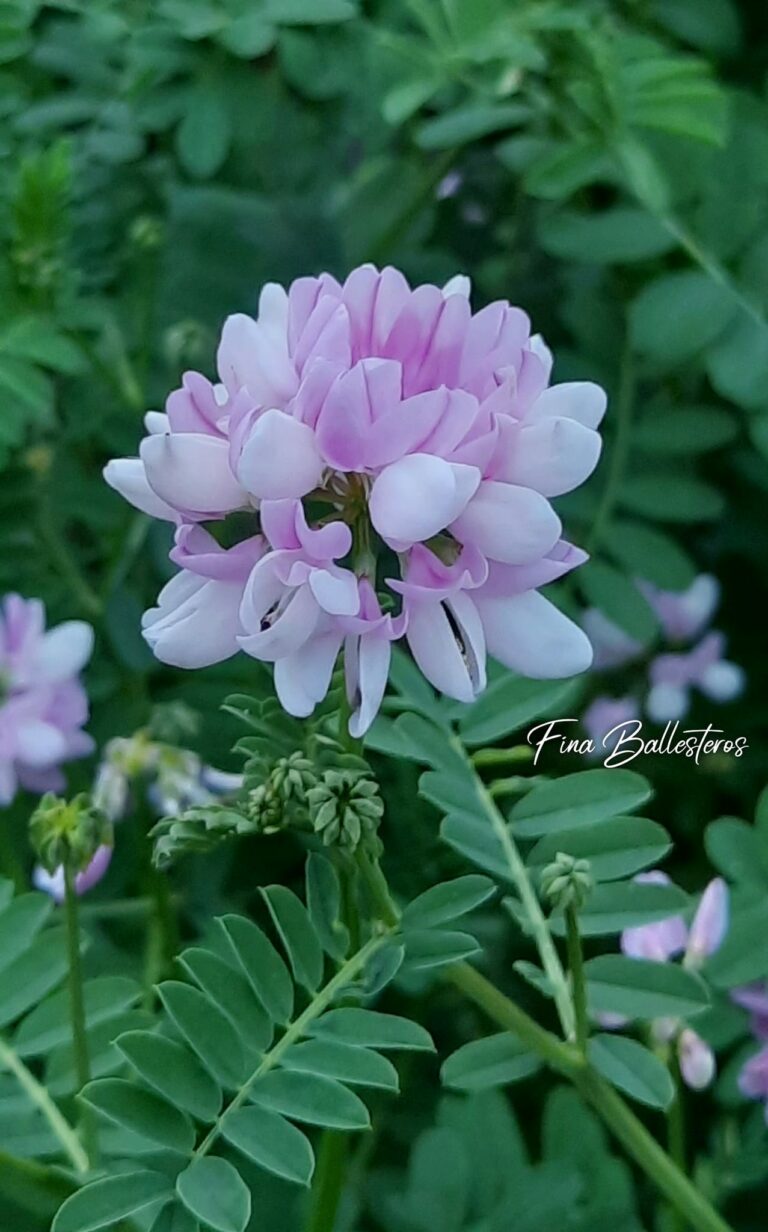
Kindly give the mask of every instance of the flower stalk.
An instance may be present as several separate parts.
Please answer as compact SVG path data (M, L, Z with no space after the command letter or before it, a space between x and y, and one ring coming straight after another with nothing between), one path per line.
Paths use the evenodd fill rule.
M73 1053L78 1087L79 1092L89 1083L91 1075L87 1037L78 913L78 898L75 885L75 874L70 862L64 864L65 897L64 902L68 958L68 974ZM91 1164L97 1159L98 1149L97 1134L91 1111L85 1107L82 1118L82 1130L88 1156Z

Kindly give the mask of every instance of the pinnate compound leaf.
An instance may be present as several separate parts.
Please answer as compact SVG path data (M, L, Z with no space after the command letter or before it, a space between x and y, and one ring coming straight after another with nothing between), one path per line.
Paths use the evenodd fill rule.
M341 1007L329 1011L311 1025L309 1031L313 1036L334 1039L354 1045L382 1050L393 1049L434 1051L434 1045L429 1034L421 1025L406 1018L357 1007Z
M134 1171L98 1180L73 1193L62 1205L53 1222L51 1232L97 1232L101 1229L114 1226L120 1219L128 1219L139 1214L155 1204L172 1199L173 1193L168 1178L152 1171Z
M272 1021L254 995L251 985L240 969L231 965L218 954L201 947L193 947L184 951L180 957L180 961L204 993L224 1013L240 1036L247 1050L262 1051L269 1046L273 1033Z
M349 947L349 933L341 919L341 890L338 875L331 861L324 856L313 852L308 857L305 871L307 911L323 949L333 958L341 961L347 955Z
M579 927L584 936L607 935L620 932L624 929L651 924L678 915L686 910L689 897L675 885L663 885L635 882L616 882L595 886L579 916ZM563 918L559 915L552 919L553 930L561 935L565 932Z
M49 919L53 909L53 901L49 896L37 893L27 893L17 897L0 913L0 972L6 968L25 951Z
M396 1069L388 1059L369 1049L338 1042L331 1039L309 1039L290 1048L283 1059L283 1066L288 1069L330 1077L352 1086L357 1085L398 1091L398 1077Z
M630 875L658 862L671 848L670 836L660 824L645 818L630 816L619 816L596 824L545 836L536 845L528 857L529 866L540 868L552 862L559 852L589 860L591 873L596 881L611 881Z
M441 1079L446 1086L467 1091L479 1091L506 1085L532 1075L540 1068L540 1061L535 1055L524 1049L510 1032L504 1032L469 1042L461 1047L444 1062L441 1071Z
M176 1183L177 1194L188 1211L212 1232L244 1232L251 1216L251 1197L248 1189L232 1164L220 1157L204 1156L194 1160L178 1177Z
M14 1038L14 1048L22 1057L41 1055L71 1041L70 997L69 990L65 988L50 996L23 1019ZM103 976L86 982L84 986L84 1002L86 1025L89 1030L114 1019L137 1002L143 993L139 982L123 976Z
M310 1143L302 1132L278 1113L253 1105L249 1107L240 1108L225 1117L222 1123L222 1135L228 1142L261 1167L286 1180L303 1185L309 1185L314 1169L314 1156Z
M651 1107L664 1109L668 1108L674 1098L675 1090L673 1081L667 1066L645 1047L635 1040L624 1036L601 1033L594 1036L589 1042L588 1053L590 1062L606 1080L632 1098Z
M214 1121L221 1107L222 1097L219 1086L188 1049L174 1041L149 1031L133 1031L122 1034L116 1041L116 1046L142 1078L160 1094L185 1111L205 1122Z

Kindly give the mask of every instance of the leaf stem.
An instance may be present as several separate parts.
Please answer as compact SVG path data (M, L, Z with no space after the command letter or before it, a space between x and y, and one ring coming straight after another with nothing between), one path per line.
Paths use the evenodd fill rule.
M584 972L583 955L577 909L570 904L565 911L567 952L575 1016L576 1041L582 1054L586 1057L589 1032L589 1026L587 1010L586 984Z
M614 421L616 428L609 460L606 481L586 544L586 550L591 553L600 543L609 526L614 507L621 487L629 455L635 388L634 364L630 344L628 338L624 345L620 364L619 381Z
M322 1137L311 1195L311 1203L305 1232L333 1232L334 1225L343 1187L347 1154L348 1135L342 1132L326 1129Z
M71 866L65 862L64 869L65 895L64 906L66 925L68 960L68 972L73 1051L77 1081L79 1092L87 1085L91 1078L86 1028L86 1021L83 990L83 978L80 948L80 935L78 919L78 900L75 885L75 875ZM95 1126L89 1109L84 1109L82 1121L83 1135L90 1160L94 1162L97 1156L97 1144Z
M61 1113L46 1089L34 1076L11 1046L0 1035L0 1064L13 1074L34 1105L40 1110L76 1172L81 1175L89 1171L89 1160L76 1132Z

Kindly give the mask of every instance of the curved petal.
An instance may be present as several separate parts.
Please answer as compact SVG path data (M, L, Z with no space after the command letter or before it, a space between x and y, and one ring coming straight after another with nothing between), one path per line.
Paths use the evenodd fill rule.
M143 461L139 457L114 459L103 468L103 476L108 485L116 491L138 510L152 517L178 523L179 513L158 496L149 485Z
M282 706L288 713L298 717L308 717L315 707L326 696L342 639L339 631L333 630L326 633L313 636L294 654L280 659L275 663L274 676L275 688Z
M551 417L566 417L592 430L598 427L605 413L607 405L607 396L604 390L596 383L585 381L559 383L549 387L540 394L528 413L527 423Z
M535 590L505 598L474 597L483 623L489 653L506 666L526 676L537 679L566 678L585 671L592 662L592 648L584 632L547 599Z
M539 423L522 427L515 435L512 451L496 469L496 478L534 489L547 497L554 497L571 491L585 481L597 465L603 443L598 433L571 419L560 417L548 417Z
M450 463L427 454L412 454L388 466L374 482L369 499L369 511L372 523L385 540L404 547L428 539L452 523L466 506L480 481L480 472L474 468Z
M142 618L142 633L158 659L173 666L184 668L200 668L225 660L238 651L236 636L239 630L239 610L243 584L206 580L183 570L164 587L159 596L157 607L147 611Z
M268 610L264 612L263 626L256 631L238 637L238 645L252 657L266 661L274 661L295 653L314 633L321 615L321 610L308 585L304 585L285 593L279 602L274 615ZM248 615L243 616L243 627L250 628ZM242 608L247 611L246 598Z
M206 514L219 514L231 511L248 504L248 498L230 469L228 445L225 440L208 435L187 433L148 436L141 442L140 455L146 469L147 480L155 493L174 508Z
M423 674L439 691L462 702L471 702L482 687L480 681L484 679L485 644L480 620L468 617L472 601L466 596L460 596L465 601L457 608L455 595L451 602L452 610L450 619L445 603L424 601L409 604L406 636L415 660Z
M729 925L729 890L725 881L718 877L709 882L703 893L690 926L688 941L685 956L685 965L695 967L700 966L704 959L715 952L723 942Z
M683 685L660 682L653 685L648 694L645 705L646 712L653 721L662 724L682 719L688 711L689 705L689 689Z
M461 515L451 525L451 530L462 543L470 543L490 559L513 565L528 564L549 553L560 537L562 527L559 519L545 497L531 489L486 479L481 484Z
M686 1027L680 1033L678 1040L678 1057L681 1075L686 1085L692 1090L699 1091L709 1086L715 1076L716 1068L715 1056L710 1046L691 1028Z
M94 632L91 626L84 621L66 621L44 634L36 659L35 672L36 678L51 683L58 683L78 674L91 657L94 643Z
M55 765L63 759L66 753L66 741L63 733L56 727L42 719L30 718L23 721L16 731L16 755L19 761L33 767L45 767Z
M360 602L357 579L354 573L344 569L313 569L309 576L309 586L320 607L329 614L344 616L354 616L359 612Z
M345 644L345 673L347 692L352 712L349 722L349 732L356 740L366 733L377 716L386 689L391 657L391 644L389 638L381 633L373 632L363 636L347 638Z
M236 469L238 478L248 493L259 500L276 500L298 498L307 494L317 485L321 477L324 465L318 449L314 431L307 425L276 409L270 409L259 416L242 447Z
M282 406L295 394L298 384L296 369L289 355L288 338L288 298L284 289L276 284L266 284L260 296L258 321L244 314L232 314L225 322L217 355L217 365L220 377L230 394L235 394L244 387L261 407Z

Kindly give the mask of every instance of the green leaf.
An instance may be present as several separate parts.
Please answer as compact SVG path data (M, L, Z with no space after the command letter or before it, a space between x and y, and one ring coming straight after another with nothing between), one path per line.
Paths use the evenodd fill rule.
M678 544L664 533L642 523L616 518L612 522L610 541L606 543L606 549L629 573L644 579L665 590L679 591L688 588L696 577L697 569L693 561Z
M706 273L696 270L683 270L665 274L646 284L630 306L629 319L632 340L637 349L665 368L677 366L714 342L724 331L737 312L733 296Z
M206 997L196 989L180 982L166 981L158 986L158 993L167 1012L181 1033L216 1081L225 1088L236 1089L244 1079L246 1066L244 1051L239 1036L227 1017Z
M49 416L54 404L54 393L53 386L49 377L28 361L6 354L0 353L0 401L4 406L4 415L14 414L20 423L36 421L45 421Z
M557 200L568 196L576 190L604 177L609 167L604 145L597 141L578 140L571 142L553 143L530 166L525 176L524 185L527 192L534 196Z
M746 882L764 886L768 880L768 853L764 853L757 830L741 819L726 816L713 822L705 830L705 848L710 861L719 871L734 882Z
M553 861L560 851L578 858L589 859L592 876L597 881L611 881L628 876L658 862L671 849L671 840L665 829L657 823L645 818L632 816L618 817L572 830L560 831L544 837L538 842L528 858L529 866L540 868Z
M580 931L586 936L607 935L620 932L625 929L653 923L675 916L685 911L688 904L687 895L676 886L633 882L619 882L596 885L579 915ZM553 931L563 934L565 930L562 918L556 915L552 921Z
M399 1049L434 1050L434 1045L429 1034L420 1024L404 1018L358 1007L343 1007L329 1011L309 1026L310 1034L325 1038L331 1038L354 1045L382 1050Z
M357 6L349 0L266 0L264 11L265 18L280 25L310 25L341 22L349 20L357 15Z
M258 927L251 921L239 916L228 915L218 921L228 939L233 951L259 1000L269 1015L277 1022L286 1023L290 1020L293 1008L293 984L288 970L277 952Z
M586 263L607 264L644 261L670 251L675 245L675 240L656 218L645 210L637 207L617 206L596 213L562 209L543 218L539 225L539 237L543 248L554 255L570 260Z
M210 1156L196 1158L177 1178L176 1189L180 1199L191 1214L213 1232L244 1232L251 1215L251 1199L249 1191L232 1164L221 1158Z
M659 628L658 618L645 597L631 578L613 566L601 560L591 560L579 573L579 585L588 603L597 608L631 637L642 643L651 642Z
M600 768L575 773L535 787L515 805L510 814L510 819L514 833L526 837L536 837L595 823L630 811L649 799L652 790L646 780L634 772L622 769L607 769Z
M403 911L403 923L406 928L432 928L452 921L472 911L491 896L495 890L494 883L482 875L470 874L431 887L409 903Z
M443 813L449 813L453 811L462 811L471 814L479 809L479 800L474 775L467 766L460 775L429 771L422 774L419 780L419 794L428 800Z
M309 1185L314 1169L314 1155L310 1143L301 1131L277 1113L254 1105L249 1107L240 1108L229 1114L222 1120L222 1136L256 1164L286 1180L303 1185Z
M661 472L654 474L646 472L629 476L623 485L620 495L620 503L630 511L652 519L678 523L690 523L717 519L723 511L725 501L717 489L689 475Z
M562 713L580 687L578 681L544 681L527 679L505 671L499 678L491 682L478 699L469 706L463 706L458 713L458 724L463 743L471 746L486 745L525 727L535 718L552 716Z
M122 1219L130 1219L161 1201L169 1201L173 1195L170 1182L167 1177L151 1171L136 1171L117 1175L96 1181L79 1190L66 1200L54 1219L51 1232L96 1232L100 1229L112 1226Z
M760 897L746 905L734 904L727 935L722 945L707 961L705 969L708 977L720 988L731 988L760 979L768 976L768 946L765 941L768 934L768 903L762 890Z
M0 973L17 958L24 953L49 919L53 909L53 902L49 896L38 893L29 893L18 896L0 913Z
M744 408L760 410L766 408L766 387L768 383L768 329L764 323L755 320L744 311L738 314L715 344L707 352L706 361L708 376L718 394Z
M212 1122L220 1112L222 1097L218 1084L185 1047L154 1032L132 1031L121 1034L116 1041L116 1046L142 1078L160 1094L180 1108L205 1122Z
M686 456L715 449L730 442L738 434L738 425L733 416L723 409L712 407L683 408L666 407L645 416L633 430L634 444L646 452Z
M196 1140L192 1125L186 1116L160 1096L124 1079L114 1078L93 1080L83 1088L79 1097L110 1121L161 1145L166 1148L184 1153L191 1152Z
M151 1228L151 1232L200 1232L200 1226L197 1221L186 1209L174 1202L174 1205L168 1205L161 1210Z
M456 749L446 740L444 731L434 722L416 713L407 713L399 716L394 725L397 733L407 747L409 759L423 761L436 770L461 776L467 773L466 761L461 751Z
M41 317L19 317L5 330L0 338L0 350L8 352L20 358L30 360L43 366L69 375L81 372L85 365L84 357L78 347L51 321Z
M438 929L415 929L405 931L406 958L405 965L408 972L427 970L461 961L479 952L480 946L474 937L463 932Z
M179 960L205 994L224 1013L240 1036L247 1049L262 1051L268 1047L272 1039L273 1029L271 1020L255 997L250 984L239 968L235 968L219 955L203 948L194 947L183 951Z
M360 1098L337 1081L317 1075L286 1070L273 1070L265 1075L252 1089L251 1098L257 1105L279 1113L292 1119L336 1129L351 1130L368 1128L370 1121L368 1110Z
M388 1059L375 1052L357 1045L353 1046L330 1039L313 1039L302 1042L288 1050L282 1062L284 1068L306 1073L311 1073L336 1079L348 1085L357 1085L398 1091L398 1072Z
M346 957L349 947L349 934L341 919L341 890L338 875L331 861L325 856L312 852L307 859L305 871L307 912L323 948L330 956L340 961Z
M706 986L697 975L674 964L635 959L617 955L603 955L590 960L584 965L590 1006L592 1013L616 1013L631 1019L648 1019L668 1017L686 1018L700 1012L710 1004Z
M449 813L444 819L440 827L440 836L471 862L491 873L498 878L510 880L510 871L500 839L484 816L461 812L463 813Z
M479 140L486 136L523 124L531 115L530 107L523 103L478 103L464 106L448 111L421 124L416 133L416 144L425 150L446 149Z
M300 899L286 887L275 885L261 890L289 959L295 980L311 992L315 991L322 981L324 968L322 949L307 911Z
M47 929L35 938L26 950L0 972L0 1026L4 1026L18 1018L31 1007L39 1003L64 977L68 969L65 929Z
M176 151L183 168L193 177L203 179L211 177L220 169L228 154L232 136L232 125L229 105L224 90L211 83L202 83L189 93L184 115L176 133Z
M466 1091L480 1091L513 1083L535 1073L540 1067L541 1063L535 1055L525 1050L510 1032L503 1032L491 1036L469 1042L448 1057L441 1068L441 1080L447 1086Z
M651 1107L665 1109L670 1106L675 1096L674 1084L668 1068L650 1051L635 1040L622 1036L602 1033L596 1035L589 1041L588 1052L590 1062L607 1081L634 1099Z
M14 1038L14 1047L21 1057L41 1055L71 1041L71 1014L69 990L65 988L49 997L33 1010L21 1023ZM84 986L84 1002L86 1025L89 1029L110 1021L137 1002L142 994L142 988L135 980L122 976L105 976L88 981Z

